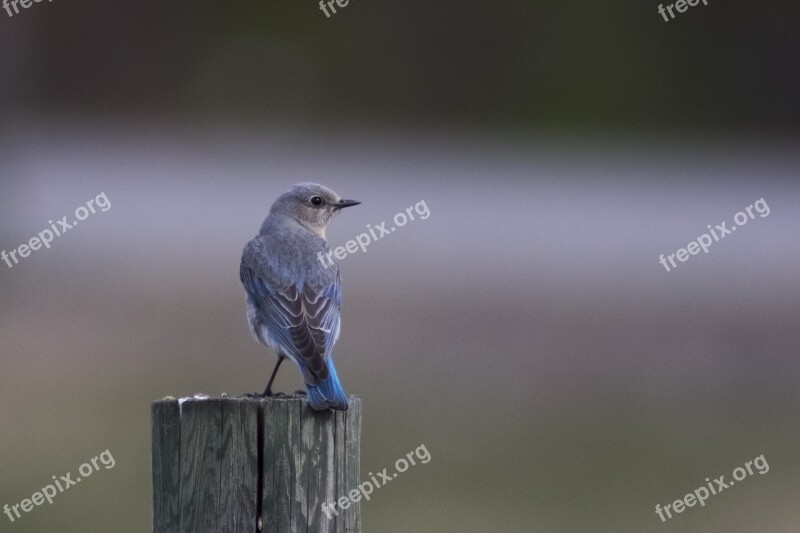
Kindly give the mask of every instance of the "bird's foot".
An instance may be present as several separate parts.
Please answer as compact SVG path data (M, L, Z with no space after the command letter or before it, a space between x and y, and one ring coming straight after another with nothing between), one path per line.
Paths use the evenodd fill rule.
M287 394L280 392L275 393L271 392L265 392L261 393L257 392L251 393L244 393L243 397L258 399L263 398L287 398Z

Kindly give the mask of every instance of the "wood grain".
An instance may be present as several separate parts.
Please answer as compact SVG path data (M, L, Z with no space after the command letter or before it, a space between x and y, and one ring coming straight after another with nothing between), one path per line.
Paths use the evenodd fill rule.
M224 398L214 399L190 398L179 401L171 398L152 402L153 533L255 533L260 522L264 532L361 533L360 503L353 503L346 509L337 508L328 519L321 506L335 502L358 487L360 471L361 399L349 397L349 410L345 412L312 411L304 398Z

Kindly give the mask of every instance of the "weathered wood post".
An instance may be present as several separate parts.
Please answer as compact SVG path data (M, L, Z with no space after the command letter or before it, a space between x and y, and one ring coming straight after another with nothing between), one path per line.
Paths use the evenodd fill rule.
M358 486L360 473L361 400L357 397L348 397L349 410L344 412L314 412L303 398L210 398L197 397L178 400L170 397L152 403L153 533L283 533L294 532L361 533L360 503L353 503L345 509L336 506L337 514L323 511L322 505L345 497Z

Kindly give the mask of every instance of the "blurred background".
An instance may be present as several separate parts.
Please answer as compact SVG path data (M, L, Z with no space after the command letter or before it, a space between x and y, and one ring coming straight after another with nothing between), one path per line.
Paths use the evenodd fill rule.
M356 1L327 19L314 1L255 5L192 2L57 0L35 4L12 17L0 11L0 250L13 250L102 192L112 204L10 269L0 262L0 504L14 505L108 448L117 463L12 523L0 514L0 531L139 532L151 530L150 401L167 396L255 392L263 389L275 356L251 339L237 274L242 246L256 234L274 198L297 181L318 181L364 204L339 215L327 233L334 247L423 200L432 212L340 262L345 291L342 334L334 353L345 389L364 398L362 473L381 470L423 443L432 456L362 503L364 531L575 532L795 532L800 518L800 429L798 425L800 328L800 182L797 3L702 2L665 23L654 3ZM668 273L658 262L659 254L670 254L762 197L771 210ZM654 511L762 454L771 467L664 523ZM289 366L279 374L278 389L293 392L302 382Z

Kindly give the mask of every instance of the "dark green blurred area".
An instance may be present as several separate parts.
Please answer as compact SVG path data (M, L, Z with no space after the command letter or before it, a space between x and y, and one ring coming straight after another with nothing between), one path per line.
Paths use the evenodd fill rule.
M142 111L193 118L225 117L309 123L376 123L390 125L508 126L524 130L745 131L759 130L796 131L800 122L797 24L799 9L795 2L726 2L710 0L666 23L657 12L658 2L452 2L353 0L328 20L313 1L243 5L205 2L133 2L86 0L36 5L12 19L2 20L2 106L12 110L27 107L74 111L138 113Z

